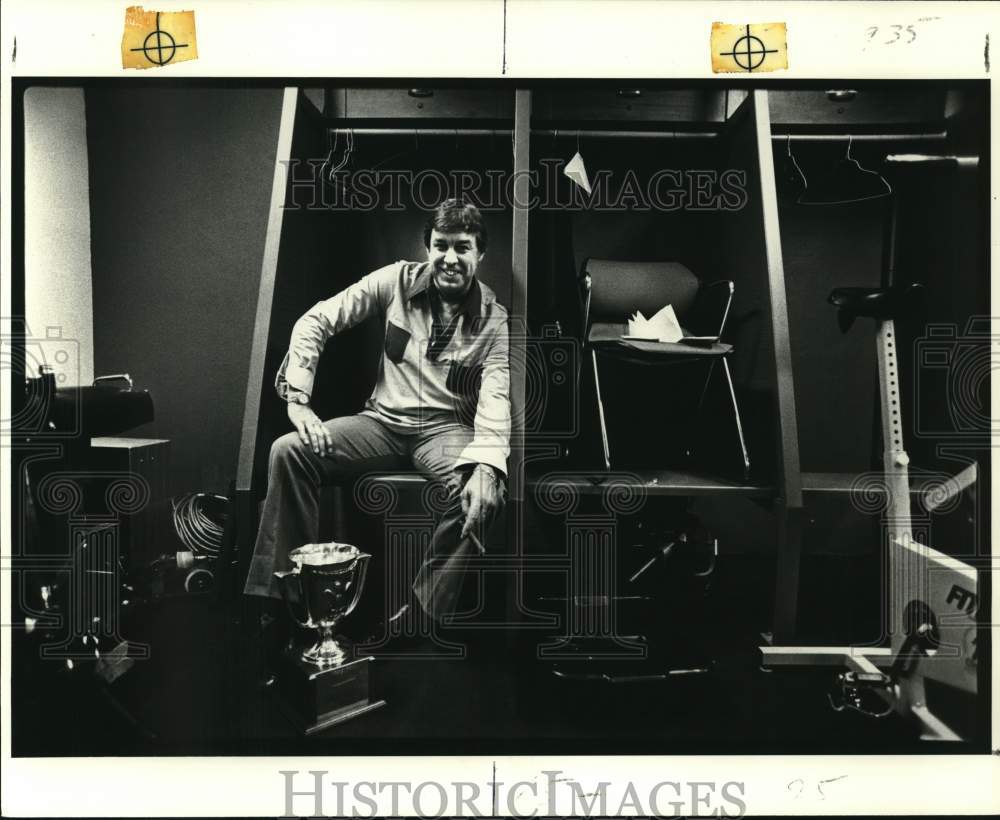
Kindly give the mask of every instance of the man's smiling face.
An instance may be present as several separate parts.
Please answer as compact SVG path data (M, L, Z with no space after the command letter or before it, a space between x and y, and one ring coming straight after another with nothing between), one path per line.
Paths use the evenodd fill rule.
M428 252L428 260L431 266L433 281L442 299L451 302L457 302L464 298L470 288L477 269L484 255L479 252L476 235L464 232L450 233L442 233L433 229L430 238Z

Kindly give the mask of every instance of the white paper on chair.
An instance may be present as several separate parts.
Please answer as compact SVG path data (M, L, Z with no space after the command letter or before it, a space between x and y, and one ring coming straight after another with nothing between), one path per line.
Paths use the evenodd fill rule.
M676 343L684 336L672 306L668 304L659 311L650 319L646 319L641 311L637 311L628 321L628 337L671 343Z

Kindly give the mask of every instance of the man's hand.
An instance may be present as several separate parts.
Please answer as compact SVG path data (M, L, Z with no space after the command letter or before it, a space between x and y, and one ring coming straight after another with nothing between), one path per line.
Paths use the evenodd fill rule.
M320 419L309 405L290 402L287 407L288 416L303 443L311 448L318 455L332 455L333 445L332 438Z
M460 537L464 538L471 532L477 535L483 523L491 521L502 504L503 496L503 488L501 480L492 467L479 463L472 472L461 493L462 510L466 517Z

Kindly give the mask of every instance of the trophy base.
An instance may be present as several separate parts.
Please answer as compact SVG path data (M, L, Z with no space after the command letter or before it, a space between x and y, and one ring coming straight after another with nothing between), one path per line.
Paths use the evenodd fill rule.
M352 647L340 640L341 645L348 647L347 660L340 664L320 667L302 659L302 651L299 647L286 651L282 656L277 678L279 699L285 713L303 734L311 735L384 706L385 700L371 701L369 690L369 669L374 657L368 656L355 657Z

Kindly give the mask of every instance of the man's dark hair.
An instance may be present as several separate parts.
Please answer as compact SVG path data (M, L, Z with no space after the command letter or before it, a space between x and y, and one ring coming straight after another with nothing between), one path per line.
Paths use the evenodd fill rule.
M488 240L487 230L483 221L481 213L477 207L469 203L462 202L455 198L449 198L440 203L426 222L424 230L424 246L429 249L431 233L435 230L441 233L456 233L463 232L475 235L477 239L477 248L480 253L486 252Z

